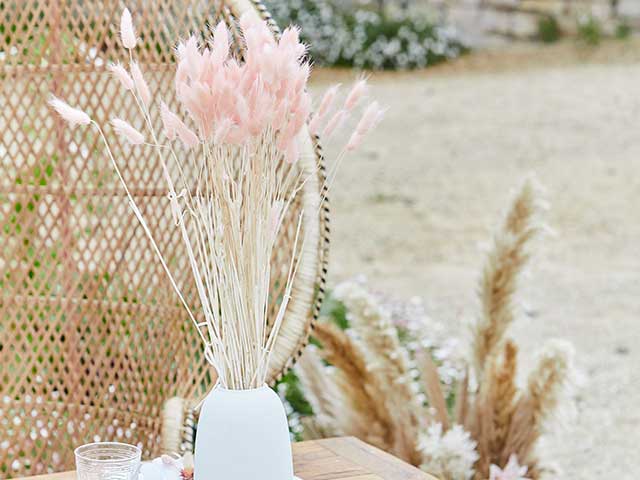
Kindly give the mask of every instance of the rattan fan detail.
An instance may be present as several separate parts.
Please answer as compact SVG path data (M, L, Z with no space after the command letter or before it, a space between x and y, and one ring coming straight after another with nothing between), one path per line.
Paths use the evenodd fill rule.
M96 136L88 130L70 130L45 107L50 91L87 110L103 124L112 116L134 117L134 108L106 73L107 60L123 60L116 29L124 3L114 0L11 0L0 3L0 73L3 82L0 97L0 350L0 479L72 468L74 446L94 440L115 440L143 444L145 457L160 453L163 403L176 395L188 402L201 397L214 378L210 367L205 363L198 340L115 179ZM322 301L328 249L328 209L324 187L324 167L318 139L310 139L300 166L313 175L294 210L304 212L305 239L301 269L294 286L294 295L274 354L270 378L274 381L289 368L305 345ZM178 108L172 90L173 41L191 31L207 34L209 28L223 18L233 30L237 16L251 10L268 21L276 36L279 30L262 4L253 0L133 0L126 3L134 15L142 45L137 54L154 92L161 92L172 108ZM119 157L128 159L122 169L173 271L195 306L197 301L178 230L171 226L164 185L153 153L142 148L130 148L111 138ZM277 275L290 260L294 230L292 221L282 235L274 260L273 309L283 286Z

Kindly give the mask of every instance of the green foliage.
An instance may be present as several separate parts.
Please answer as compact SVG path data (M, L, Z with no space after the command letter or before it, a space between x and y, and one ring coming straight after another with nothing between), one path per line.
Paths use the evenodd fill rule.
M551 15L547 15L542 17L538 20L537 29L537 33L536 38L540 41L544 43L553 43L559 40L562 36L562 32L559 24L555 17Z
M458 56L466 50L454 30L433 24L417 13L392 15L360 7L346 8L338 3L327 0L267 0L267 4L279 25L283 27L293 24L300 26L303 41L309 45L311 58L318 65L372 69L408 69L425 67Z
M577 32L579 41L583 44L589 46L597 46L601 43L603 35L601 24L595 17L590 15L582 17L578 20L578 25Z
M326 297L321 308L320 316L328 319L334 323L340 328L344 330L349 328L349 322L347 318L347 310L344 304L338 300L329 293Z
M615 38L622 40L626 39L630 37L632 33L632 28L626 19L622 19L616 27L615 32Z
M313 409L306 399L299 384L299 380L294 371L292 370L285 375L279 383L286 385L284 396L287 402L290 404L294 411L304 416L313 414Z

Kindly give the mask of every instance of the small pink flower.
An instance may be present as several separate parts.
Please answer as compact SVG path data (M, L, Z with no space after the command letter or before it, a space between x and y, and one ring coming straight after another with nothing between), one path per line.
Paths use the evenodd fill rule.
M142 133L136 129L127 122L123 120L118 118L113 118L111 122L117 134L123 137L130 143L134 145L138 145L144 143L145 139Z
M194 476L194 462L193 455L189 452L184 455L183 460L183 468L181 472L181 476L182 480L193 480Z
M493 464L490 467L490 480L530 480L524 477L528 470L527 466L520 466L516 455L512 454L509 458L508 462L504 470Z
M122 13L121 20L121 27L120 32L121 36L121 40L125 48L130 49L135 48L137 41L135 32L132 21L132 17L130 11L126 7Z

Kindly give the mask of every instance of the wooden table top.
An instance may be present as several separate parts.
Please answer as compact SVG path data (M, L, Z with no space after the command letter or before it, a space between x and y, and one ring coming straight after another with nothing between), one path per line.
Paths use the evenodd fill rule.
M352 437L339 438L293 443L294 466L295 474L302 480L436 480L436 479L392 456L359 440ZM67 472L28 478L31 480L76 480L75 472Z

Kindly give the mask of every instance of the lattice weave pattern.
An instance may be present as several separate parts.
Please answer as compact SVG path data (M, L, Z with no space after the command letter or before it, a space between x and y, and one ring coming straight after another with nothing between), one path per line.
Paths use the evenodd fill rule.
M213 373L203 359L198 339L115 179L97 136L89 129L69 130L45 105L51 92L88 111L102 125L113 117L138 118L134 106L105 71L107 60L124 60L117 29L123 4L115 0L12 0L0 2L0 74L2 78L0 128L0 479L73 468L73 447L90 441L114 440L143 445L144 456L159 455L163 403L173 396L194 400L202 395L212 380ZM174 109L179 109L173 93L173 41L193 31L203 33L222 18L234 29L236 17L245 9L254 9L266 18L267 13L258 2L245 0L127 0L142 40L137 56L153 89ZM302 168L319 173L306 186L296 208L305 210L303 262L272 367L272 378L278 377L305 344L322 296L327 249L327 212L321 192L324 172L318 143L314 149L310 141ZM197 302L178 230L172 227L165 186L158 163L151 149L122 145L114 136L111 141L124 173L176 277L193 303ZM293 221L283 232L274 260L273 307L277 304L290 256L294 226ZM155 112L152 120L160 127L159 115Z

